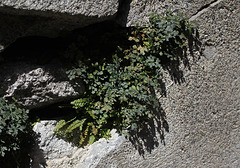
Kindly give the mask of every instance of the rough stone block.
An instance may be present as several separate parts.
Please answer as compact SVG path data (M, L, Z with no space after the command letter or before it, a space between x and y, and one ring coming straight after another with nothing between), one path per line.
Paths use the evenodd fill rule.
M0 7L26 10L45 11L49 11L63 13L67 13L73 15L81 15L98 17L109 16L113 15L117 12L118 8L118 0L100 0L96 1L90 0L14 0L16 1L8 0L1 0L0 3Z

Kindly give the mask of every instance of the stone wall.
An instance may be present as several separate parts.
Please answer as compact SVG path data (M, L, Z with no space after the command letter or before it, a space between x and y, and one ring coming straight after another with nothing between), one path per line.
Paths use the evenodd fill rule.
M144 0L94 1L41 1L31 0L17 1L1 0L0 5L0 52L19 37L34 35L53 37L57 36L66 30L70 30L106 20L114 20L124 26L133 26L138 22L143 25L148 23L148 14L152 12L164 13L167 9L176 12L184 12L188 17L199 25L199 34L202 45L202 54L196 50L194 59L189 56L191 69L182 67L183 75L180 81L175 81L167 71L164 73L166 85L166 95L160 95L165 119L155 124L155 129L150 132L143 132L129 140L115 134L109 141L103 139L83 149L71 148L69 144L57 139L53 133L53 128L50 124L54 125L55 121L42 121L36 125L35 131L40 134L39 143L36 150L40 150L42 154L40 160L35 158L41 155L33 154L36 162L32 162L32 167L72 167L76 168L85 167L116 167L120 168L143 167L240 167L240 71L240 50L239 46L240 4L239 0L200 0L196 1L188 0L154 0L148 1ZM33 65L28 65L27 70L21 73L16 71L26 66L18 63L19 69L11 69L12 76L10 81L2 77L8 70L2 66L0 82L2 80L12 86L10 90L1 82L0 92L8 90L9 94L15 95L19 92L13 89L17 87L33 91L27 98L30 106L38 103L38 98L31 102L32 93L39 93L39 98L49 94L58 101L73 97L83 91L75 92L74 87L66 78L54 73L54 69ZM66 96L59 96L62 86L66 84L71 92L67 92ZM50 81L45 82L35 74L36 69ZM22 82L27 77L34 79L35 81ZM57 83L60 88L59 92L53 92ZM55 144L63 144L64 146L54 149ZM52 138L56 143L52 143L46 137ZM25 86L36 86L34 90ZM42 95L42 89L48 93ZM67 95L72 92L76 95ZM47 102L42 102L45 107ZM61 155L57 155L60 150Z

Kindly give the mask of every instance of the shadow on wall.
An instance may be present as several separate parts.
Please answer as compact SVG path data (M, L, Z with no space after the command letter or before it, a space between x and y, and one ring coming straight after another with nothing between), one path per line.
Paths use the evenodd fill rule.
M124 27L125 27L128 21L127 18L128 20L128 16L129 14L131 1L127 0L119 0L119 4L118 11L116 16L116 20L118 23Z
M2 159L0 156L0 165L4 167L9 168L30 168L28 167L35 168L44 168L48 165L46 165L46 161L44 157L43 153L39 147L39 145L38 144L40 135L36 134L35 132L31 130L29 134L25 134L23 138L22 136L23 141L21 142L19 150L8 152ZM33 153L32 154L33 148L35 153Z
M165 145L165 132L169 132L169 126L167 121L165 112L161 107L160 102L158 111L154 111L154 116L144 128L139 132L135 133L136 132L131 132L131 136L129 139L132 144L139 153L140 155L144 156L145 152L146 151L150 153L154 148L159 146L160 142L161 143L164 145Z
M40 142L39 138L42 137L38 134L35 134L34 139L33 149L31 153L30 152L31 163L29 164L31 168L46 168L47 164L46 163L46 159L44 158L44 154L42 150L41 150L39 146Z
M125 35L126 29L118 26L112 22L106 22L95 25L89 26L87 28L77 29L61 37L54 38L40 37L30 37L17 40L15 44L13 44L4 50L3 54L6 62L9 58L9 61L16 60L15 57L21 61L28 61L32 63L43 65L50 62L54 63L56 58L68 65L65 60L68 60L70 65L76 64L79 55L83 57L86 55L92 59L99 59L99 56L104 55L112 56L112 53L116 50L116 46L121 45L121 41L126 42L128 37L122 36L121 31ZM161 106L160 101L157 110L153 111L153 117L145 127L139 132L130 132L133 136L129 139L141 155L144 155L145 151L150 152L161 143L165 146L165 133L170 131L165 112ZM180 68L181 63L190 70L189 60L186 50L179 52L179 58L175 61L166 63L163 67L164 70L168 71L173 81L178 84L184 82L183 72ZM196 37L189 37L189 46L188 46L191 57L195 59L194 50L200 50L201 43L198 40L198 33L196 33ZM162 87L161 89L164 96L166 96L166 87L164 81L159 81ZM43 155L40 157L40 162L44 165L44 160ZM16 53L18 48L21 53L22 58ZM31 48L29 50L29 46L35 47L35 49ZM68 53L72 53L73 57ZM23 42L28 45L23 45ZM125 42L124 45L128 45ZM91 48L95 47L94 50ZM39 151L41 153L40 148Z
M169 125L167 121L166 114L164 110L161 105L161 101L158 101L158 108L157 110L153 110L153 117L149 122L141 131L137 132L130 132L131 136L129 139L132 144L139 153L140 155L144 157L145 152L147 152L151 153L153 149L157 147L161 144L165 145L165 133L170 131ZM188 40L188 48L189 56L187 53L187 49L182 51L179 51L179 59L176 61L171 62L163 65L163 69L167 71L168 72L170 76L172 81L176 84L181 84L186 81L185 80L183 74L183 70L181 70L180 65L183 64L185 68L191 69L189 61L190 56L193 60L199 59L199 56L198 58L194 55L194 51L196 51L200 52L200 57L202 54L202 44L199 40L199 34L197 30L194 37L190 36ZM162 83L161 84L162 96L167 97L166 86L165 84L162 80L158 82Z

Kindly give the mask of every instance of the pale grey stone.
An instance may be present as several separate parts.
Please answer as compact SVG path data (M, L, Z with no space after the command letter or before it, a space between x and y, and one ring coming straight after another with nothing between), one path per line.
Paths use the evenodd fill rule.
M0 94L3 97L8 98L13 97L17 99L18 103L25 107L30 109L37 108L49 105L55 103L63 101L71 100L82 94L84 89L83 85L78 81L69 81L69 80L66 74L66 70L58 66L47 65L45 66L30 65L25 63L14 63L10 64L4 65L0 68L1 83Z
M129 8L128 15L124 15L118 19L120 19L122 24L128 26L135 26L137 22L140 25L147 25L149 20L149 15L152 13L156 13L163 14L167 11L171 11L175 13L180 12L184 13L185 15L189 17L189 18L197 13L199 9L208 4L210 4L214 2L214 0L200 0L196 1L188 0L149 0L150 1L144 0L134 0L129 4ZM127 1L124 2L127 3Z
M83 168L81 167L90 168L96 167L100 160L112 151L118 148L122 143L124 139L124 137L123 136L119 136L116 132L116 130L112 130L111 133L111 138L108 140L102 138L98 141L88 147L88 152L87 156L84 157L81 162L77 162L79 163L74 167L79 168Z
M46 160L49 159L57 159L65 156L70 157L72 153L74 153L78 148L73 146L72 144L64 141L64 140L57 138L58 137L54 134L55 124L56 126L56 121L52 120L49 121L44 121L38 122L34 125L33 130L37 135L38 135L36 139L36 143L33 149L31 154L32 160L31 166L32 168L36 168L47 165L46 164Z
M33 129L36 134L38 134L38 138L36 140L36 144L31 154L32 160L31 167L36 168L44 166L51 168L64 168L68 167L77 168L82 168L82 167L86 168L95 167L101 159L113 150L117 148L123 141L124 137L117 134L115 130L112 130L111 133L112 136L107 140L102 138L96 142L89 146L82 148L78 148L71 145L73 144L63 141L65 140L60 139L54 134L54 130L56 123L53 119L48 121L43 121L37 122Z

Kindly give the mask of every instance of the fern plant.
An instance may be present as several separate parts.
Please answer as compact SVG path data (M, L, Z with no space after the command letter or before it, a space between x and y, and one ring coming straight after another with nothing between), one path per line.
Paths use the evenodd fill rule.
M159 101L156 97L155 90L161 91L160 81L162 77L162 66L173 61L180 61L183 51L187 49L187 41L193 34L194 29L183 15L174 15L168 11L164 17L157 14L152 14L150 18L150 24L146 27L133 27L128 30L128 41L129 46L119 46L114 55L110 58L100 58L96 61L91 63L80 60L78 67L67 71L70 79L80 78L86 83L86 92L83 97L76 100L71 103L76 112L75 116L71 119L67 121L61 119L56 128L56 133L71 139L77 138L79 147L87 142L90 144L102 137L109 138L111 129L116 128L118 132L129 136L128 132L131 131L137 132L142 129L153 116L153 110L159 111Z

